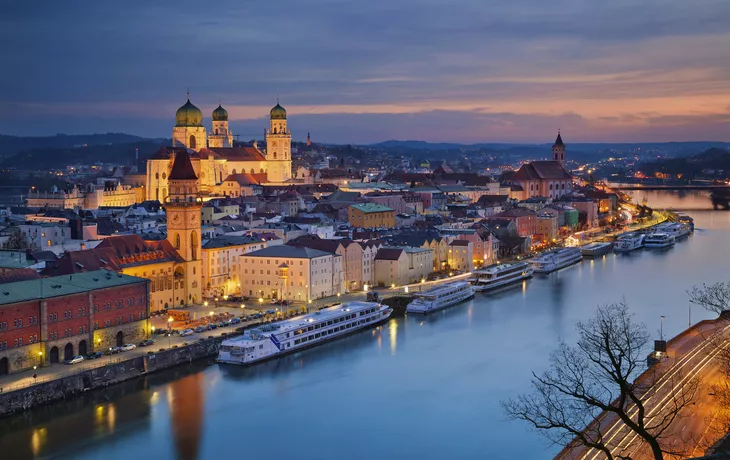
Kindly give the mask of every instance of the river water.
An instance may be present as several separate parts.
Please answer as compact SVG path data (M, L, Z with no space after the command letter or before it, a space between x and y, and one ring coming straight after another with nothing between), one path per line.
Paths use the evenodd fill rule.
M523 284L490 295L478 294L474 300L425 318L409 317L394 319L375 330L363 332L320 347L249 368L227 367L202 363L165 372L66 403L52 405L0 421L0 458L137 459L223 459L228 458L387 459L550 459L558 450L523 423L505 421L498 402L529 389L530 372L543 370L559 338L575 341L574 322L591 317L597 304L626 300L639 320L657 337L663 314L665 336L674 336L693 322L712 317L709 313L689 307L685 290L701 282L729 281L730 212L712 211L706 195L640 192L650 205L708 209L691 212L696 224L696 234L668 250L657 252L643 250L627 255L610 255L545 276L537 276Z

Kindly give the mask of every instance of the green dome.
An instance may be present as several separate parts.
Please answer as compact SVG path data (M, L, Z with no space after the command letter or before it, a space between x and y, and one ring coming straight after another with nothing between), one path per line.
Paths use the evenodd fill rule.
M202 126L202 112L194 105L189 100L181 107L177 110L176 115L176 126Z
M277 105L271 109L270 114L270 118L273 119L286 119L286 115L287 113L285 109L277 103Z
M219 103L219 105L212 113L212 120L215 121L228 121L228 113Z

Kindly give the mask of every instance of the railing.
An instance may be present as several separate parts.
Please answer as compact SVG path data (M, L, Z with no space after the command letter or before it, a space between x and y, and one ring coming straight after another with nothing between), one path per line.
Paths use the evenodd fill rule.
M0 394L6 393L32 387L40 384L58 380L75 375L79 374L83 372L119 363L126 360L121 357L115 358L105 356L92 361L86 361L81 365L68 365L75 367L73 371L59 373L34 379L31 376L24 378L29 380L9 385L3 385L0 382Z

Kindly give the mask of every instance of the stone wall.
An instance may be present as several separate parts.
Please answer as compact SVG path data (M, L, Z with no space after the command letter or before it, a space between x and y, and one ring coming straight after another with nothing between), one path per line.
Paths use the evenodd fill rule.
M49 403L77 396L84 393L143 376L147 374L202 359L216 356L221 342L226 336L193 343L189 345L153 353L101 367L80 372L76 374L53 381L39 384L26 388L0 394L0 417L6 416L18 412Z

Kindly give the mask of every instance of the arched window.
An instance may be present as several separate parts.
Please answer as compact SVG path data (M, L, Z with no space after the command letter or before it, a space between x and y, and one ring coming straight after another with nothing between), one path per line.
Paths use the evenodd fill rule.
M162 190L162 194L163 202L167 197L167 192L166 188L163 188Z
M189 148L191 149L195 149L196 147L196 139L194 135L190 135L189 144Z
M197 259L197 235L195 231L194 231L190 233L191 242L190 240L191 259L193 260Z
M158 174L160 173L156 173L155 175L155 179L158 180L159 180L160 175Z
M251 167L250 174L254 174L255 172L256 171L252 168Z
M234 175L237 173L236 169L233 169L232 172L233 176Z
M551 190L553 190L553 185L551 182L549 185L549 190L553 191Z
M277 159L277 154L274 150L273 155L273 159Z
M264 173L264 169L262 167L260 170L260 173Z
M219 134L218 129L215 130L215 131L216 136L217 135Z
M175 247L178 251L180 249L181 243L180 235L178 233L175 238Z
M223 181L222 171L220 171L219 174L219 183L222 183Z

